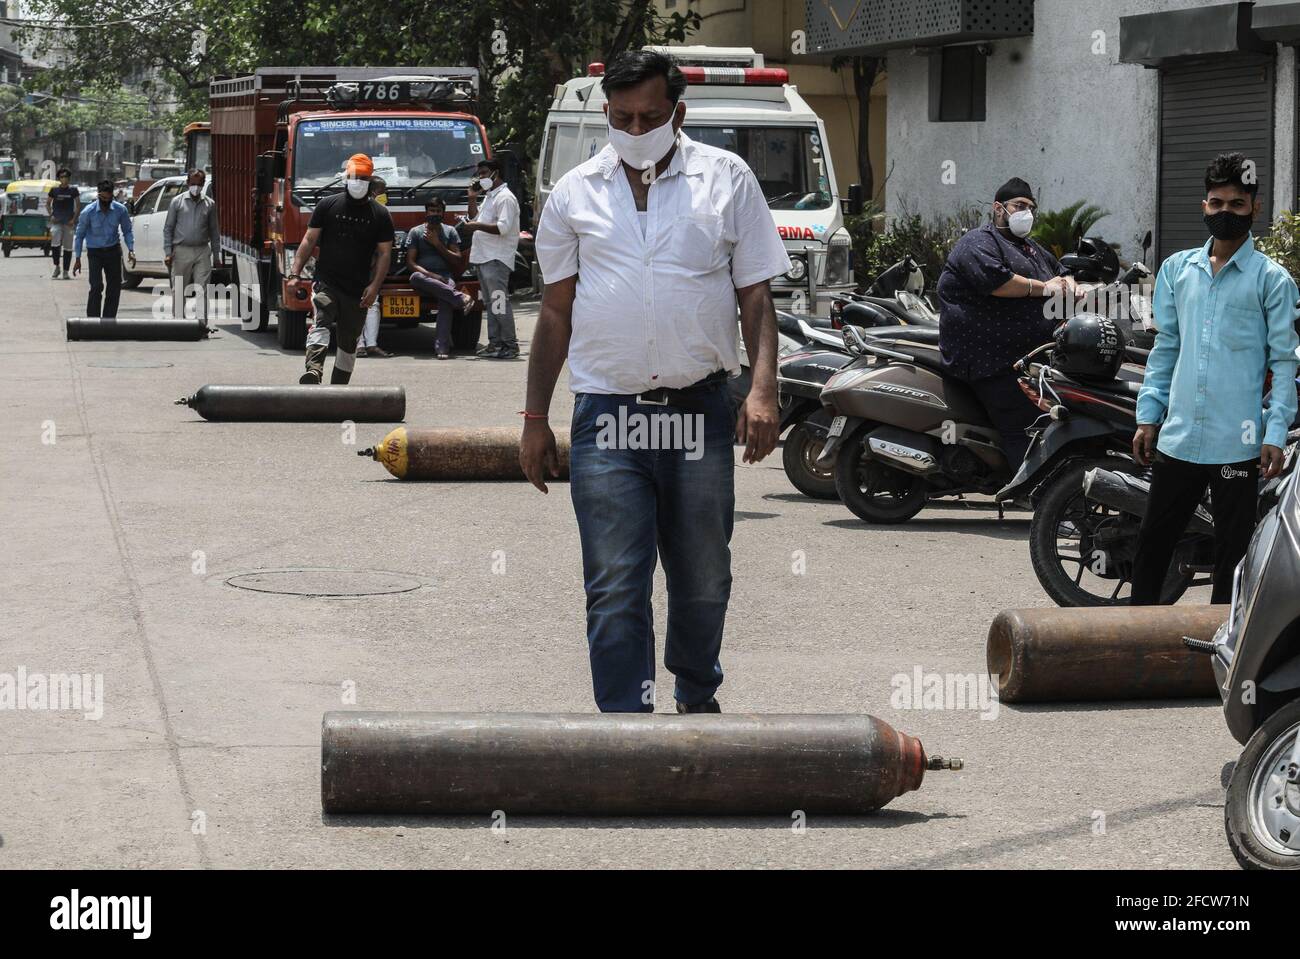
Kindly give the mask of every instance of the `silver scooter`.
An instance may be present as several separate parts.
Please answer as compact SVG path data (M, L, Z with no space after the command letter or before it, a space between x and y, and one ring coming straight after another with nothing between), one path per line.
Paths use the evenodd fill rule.
M1244 868L1300 870L1300 481L1296 467L1297 451L1293 448L1288 452L1278 502L1257 526L1246 555L1235 571L1229 617L1210 642L1184 639L1190 649L1211 654L1227 723L1232 736L1245 747L1233 770L1225 802L1225 827L1230 848Z

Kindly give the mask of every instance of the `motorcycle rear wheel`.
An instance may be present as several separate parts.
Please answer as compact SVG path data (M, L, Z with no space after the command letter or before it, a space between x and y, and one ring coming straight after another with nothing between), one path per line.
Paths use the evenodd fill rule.
M1129 605L1129 597L1118 597L1129 578L1101 579L1094 574L1093 580L1116 584L1110 596L1103 591L1095 592L1083 584L1083 577L1097 557L1095 551L1085 557L1084 539L1091 536L1100 524L1130 523L1134 537L1140 524L1139 518L1086 502L1082 488L1084 473L1095 467L1134 474L1140 471L1135 463L1116 457L1094 457L1080 460L1067 466L1053 478L1036 506L1030 528L1030 558L1035 574L1047 594L1060 607L1092 607ZM1181 572L1173 562L1165 581L1161 601L1167 604L1175 603L1190 585L1194 574ZM1080 531L1080 556L1061 553L1058 542L1061 532L1068 528ZM1067 561L1078 566L1073 578L1063 564ZM1080 530L1080 524L1090 524L1095 528Z
M1230 848L1241 867L1248 869L1300 870L1300 782L1287 783L1289 759L1300 731L1300 701L1294 701L1276 712L1252 735L1232 772L1225 802L1225 830Z
M895 524L905 522L921 511L927 503L928 497L924 480L885 465L862 454L866 433L876 424L863 424L840 448L835 461L835 484L840 500L860 519L871 524Z
M782 451L783 468L789 480L803 494L815 499L834 500L838 498L833 466L828 469L817 468L815 461L821 453L825 443L824 439L812 433L805 422L799 422L790 431L785 439Z

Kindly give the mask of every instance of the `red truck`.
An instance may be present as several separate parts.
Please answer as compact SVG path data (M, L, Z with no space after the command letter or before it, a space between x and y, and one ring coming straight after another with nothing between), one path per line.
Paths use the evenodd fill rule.
M424 304L410 285L406 259L406 231L424 220L424 204L431 193L444 197L449 224L467 209L467 190L477 162L492 155L485 128L476 114L478 70L464 67L266 67L245 76L213 80L210 85L212 175L222 231L222 245L246 300L255 300L243 319L245 329L267 330L272 310L277 312L277 339L282 348L301 349L305 343L310 307L310 281L285 280L316 203L343 188L343 163L354 153L367 153L387 185L387 204L397 232L390 269L380 294L381 320L411 327L429 318L434 303ZM458 312L453 325L453 345L460 350L477 343L483 315L472 265L458 284L477 301L467 313Z

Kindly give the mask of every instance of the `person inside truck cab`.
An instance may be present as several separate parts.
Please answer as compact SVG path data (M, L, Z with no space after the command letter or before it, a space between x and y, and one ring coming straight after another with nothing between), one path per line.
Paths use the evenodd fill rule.
M944 363L951 375L969 384L1001 437L1003 452L1014 472L1023 459L1031 442L1025 432L1041 412L1022 392L1012 365L1036 347L1050 340L1056 323L1046 307L1053 296L1075 294L1075 284L1052 254L1030 237L1037 205L1030 185L1015 176L998 189L992 204L992 221L965 234L951 250L937 284L940 307L940 347Z

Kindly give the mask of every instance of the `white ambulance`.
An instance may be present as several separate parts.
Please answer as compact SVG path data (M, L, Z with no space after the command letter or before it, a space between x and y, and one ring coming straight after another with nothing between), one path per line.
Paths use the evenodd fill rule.
M764 67L764 57L749 48L683 46L651 48L674 56L688 81L684 130L693 139L740 155L757 177L792 263L791 271L771 283L776 307L793 312L827 314L831 294L852 290L851 239L843 224L843 214L861 212L861 187L852 185L842 200L822 122L789 82L785 69ZM562 175L602 150L607 140L607 123L603 110L605 98L600 85L604 64L592 63L587 75L557 85L549 113L538 165L536 192L538 218L553 187Z

